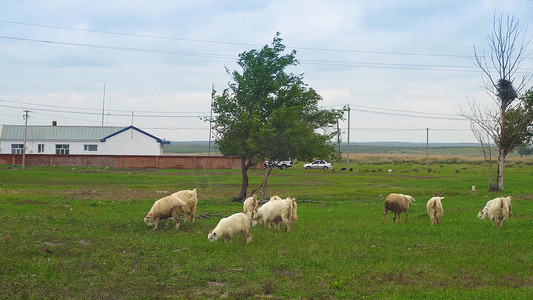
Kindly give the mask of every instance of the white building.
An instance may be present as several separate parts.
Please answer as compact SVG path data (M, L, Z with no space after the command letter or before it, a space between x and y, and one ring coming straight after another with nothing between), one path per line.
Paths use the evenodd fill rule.
M163 145L171 143L152 135L134 126L123 127L77 126L27 126L26 131L26 154L56 154L60 155L75 154L116 155L161 155L163 152ZM22 154L23 152L25 125L0 125L0 154Z

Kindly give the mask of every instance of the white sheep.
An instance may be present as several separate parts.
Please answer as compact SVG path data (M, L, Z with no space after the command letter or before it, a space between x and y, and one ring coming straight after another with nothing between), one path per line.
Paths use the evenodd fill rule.
M183 201L188 207L188 208L185 213L185 221L189 220L192 224L194 222L198 199L197 198L197 192L196 188L192 190L183 190L172 194L172 195L177 197Z
M180 226L180 217L181 213L189 213L189 208L182 200L177 197L171 195L162 198L156 201L153 205L150 211L145 214L144 221L148 226L154 226L154 230L157 230L159 226L159 221L162 219L167 219L167 226L168 224L168 218L173 218L175 225L175 229L178 229Z
M511 211L511 203L512 197L508 196L509 197L499 197L488 201L485 206L478 214L478 218L483 219L487 217L491 219L493 226L497 221L498 225L498 228L502 228L504 221L512 216Z
M269 202L272 201L282 200L282 198L277 195L272 196L269 200Z
M405 211L406 217L405 223L408 218L408 213L409 207L415 199L411 196L402 194L391 193L386 197L384 205L384 214L383 219L385 220L386 215L389 210L393 212L394 214L393 218L393 222L396 222L396 217L398 217L398 224L400 221L400 213Z
M257 211L258 207L258 201L256 195L254 194L253 196L246 199L243 203L243 210L246 215L247 215L251 220Z
M427 208L427 212L430 218L431 224L436 224L440 223L441 220L443 215L443 207L441 201L444 197L435 196L428 200L426 207Z
M215 228L210 230L208 236L209 242L216 242L219 238L224 238L225 242L232 239L235 234L242 233L246 240L246 245L252 241L252 237L250 231L250 218L246 214L242 213L237 213L230 216L221 219Z
M262 223L264 224L265 228L269 228L274 224L279 231L280 228L280 224L282 221L285 225L285 229L287 232L290 231L290 227L291 223L297 220L297 208L296 199L292 198L288 198L284 199L272 199L268 202L263 205L259 208L252 221L252 227Z

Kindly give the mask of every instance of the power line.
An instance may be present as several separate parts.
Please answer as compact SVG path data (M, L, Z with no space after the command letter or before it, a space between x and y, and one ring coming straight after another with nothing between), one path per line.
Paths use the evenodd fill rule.
M156 54L197 57L205 58L226 59L236 60L236 55L215 54L194 52L177 51L133 47L113 46L109 46L93 44L79 43L47 40L23 38L8 36L0 36L0 39L5 39L19 41L40 43L80 47L85 47L99 49L122 51ZM419 70L440 71L463 72L479 73L479 70L474 69L470 66L457 66L435 65L430 65L418 64L414 65L410 64L396 64L372 63L342 61L324 61L300 60L301 64L308 65L316 65L342 67L370 68L379 69Z
M86 108L67 106L62 105L38 104L26 102L6 100L0 98L0 101L18 104L24 104L38 106L47 107L62 108L82 110L96 111L100 111L100 109L98 108ZM176 114L180 113L187 114L206 114L209 112L175 112L163 111L143 110L135 110L136 113L147 113ZM131 110L130 110L111 109L107 111L124 112L131 113Z
M174 51L140 48L131 47L111 46L107 46L101 45L80 43L45 40L24 38L7 36L0 36L0 38L5 39L21 41L41 43L62 45L84 47L102 49L115 50L146 53L175 55L186 56L199 57L214 58L235 59L235 55L224 55L203 53L187 52Z
M237 42L219 41L195 39L172 37L156 35L151 35L128 33L86 29L75 28L41 24L22 22L4 20L0 20L1 23L4 23L37 27L57 29L72 31L85 32L114 35L158 39L180 41L206 43L232 45L261 47L264 45L249 43ZM419 53L409 52L387 51L354 50L352 49L339 49L325 48L311 47L291 46L290 48L305 50L319 51L338 52L352 53L375 54L395 55L412 56L444 57L465 58L473 58L473 55L442 54L434 53Z
M98 112L85 112L77 111L61 110L41 108L32 108L36 111L44 111L60 113L80 114L85 115L96 115L100 116L102 114ZM160 115L136 114L135 117L160 118L199 118L204 117L199 115L195 116L172 115ZM129 117L132 115L130 114L109 113L106 115L110 116ZM0 106L12 108L24 108L26 107L16 106L4 105L0 105Z

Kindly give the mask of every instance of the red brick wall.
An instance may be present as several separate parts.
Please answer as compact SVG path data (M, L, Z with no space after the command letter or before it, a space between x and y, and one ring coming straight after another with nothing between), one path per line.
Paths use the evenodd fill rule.
M95 166L121 168L145 168L168 169L240 169L240 160L238 157L216 156L153 156L137 156L115 155L60 155L38 154L25 154L25 166L66 166L89 167ZM5 165L22 165L22 154L0 154L0 164Z

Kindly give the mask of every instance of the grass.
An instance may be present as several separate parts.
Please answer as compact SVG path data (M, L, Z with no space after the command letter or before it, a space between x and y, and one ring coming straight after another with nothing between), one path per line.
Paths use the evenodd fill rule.
M288 170L274 170L269 181L269 195L292 196L298 199L298 220L292 225L289 233L258 227L252 228L253 242L245 246L243 236L236 236L233 242L208 243L207 234L220 218L241 210L241 204L228 200L238 192L240 185L240 170L137 170L52 168L0 169L0 287L2 298L18 299L35 298L355 298L390 299L419 298L448 298L513 299L528 298L533 292L533 253L530 239L533 211L531 184L533 173L530 160L506 167L505 195L513 195L513 218L507 221L501 230L491 226L490 221L477 219L476 214L486 201L500 195L486 192L485 170L482 165L469 161L431 165L429 170L422 162L361 163L354 163L354 172L303 170L299 164ZM199 204L195 224L183 223L179 231L168 228L153 232L141 220L154 201L170 192L198 187ZM384 196L391 192L411 193L417 201L411 208L408 223L393 224L390 212L384 222L382 217ZM431 226L425 210L425 203L433 193L442 191L445 214L441 224ZM263 170L251 170L249 186L254 187L261 182ZM478 192L471 192L471 185L476 185Z

